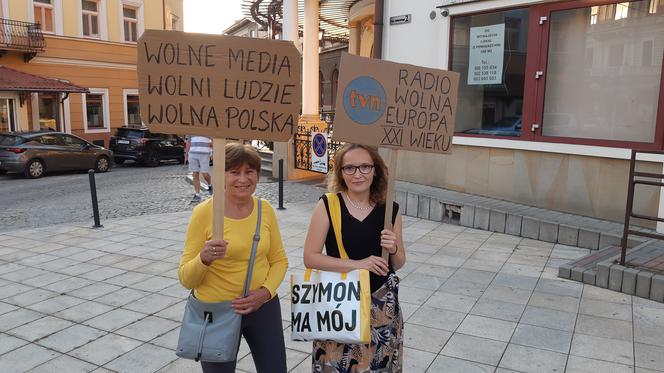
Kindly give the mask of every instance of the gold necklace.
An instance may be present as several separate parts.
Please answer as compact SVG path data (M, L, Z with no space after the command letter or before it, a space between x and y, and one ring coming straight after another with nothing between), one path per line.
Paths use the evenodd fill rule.
M365 207L360 206L353 201L346 192L345 194L346 198L350 204L350 205L359 210L361 210L365 211L370 209L373 207L370 202L369 205Z

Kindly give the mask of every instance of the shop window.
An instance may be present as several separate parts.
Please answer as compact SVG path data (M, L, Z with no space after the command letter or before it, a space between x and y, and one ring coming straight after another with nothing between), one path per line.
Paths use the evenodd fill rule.
M138 10L133 7L124 6L123 11L124 40L128 42L136 42L138 38Z
M517 137L521 135L525 71L527 52L528 26L528 9L517 9L476 15L455 17L453 21L453 31L452 70L460 73L460 77L456 123L456 132L479 135L491 135Z
M90 93L82 95L83 96L84 126L86 132L108 132L110 127L109 122L108 93L108 89L90 88Z
M126 95L126 110L127 126L141 126L142 122L141 121L140 114L139 95Z
M42 31L52 33L54 32L54 11L53 0L33 0L34 22L39 24Z
M338 69L335 68L332 74L331 79L331 99L332 103L331 103L333 110L336 106L336 100L338 85L338 81L339 73Z
M99 2L96 0L81 0L82 10L82 17L83 35L85 36L98 38L100 37L99 28Z
M646 0L593 7L555 10L551 11L546 54L546 79L541 120L542 136L651 143L655 141L655 136L662 67L662 53L664 46L664 17L651 13L652 0ZM587 49L594 50L597 57L589 60L584 56Z
M41 130L63 131L59 118L58 94L54 93L40 93L38 96L39 118L40 131Z
M0 133L5 132L10 132L17 131L15 112L15 100L10 98L4 98L0 97Z

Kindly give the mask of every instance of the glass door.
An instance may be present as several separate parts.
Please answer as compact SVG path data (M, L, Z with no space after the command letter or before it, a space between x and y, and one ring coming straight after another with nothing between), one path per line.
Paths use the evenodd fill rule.
M17 130L16 126L15 119L14 99L8 98L0 98L0 132L11 132Z

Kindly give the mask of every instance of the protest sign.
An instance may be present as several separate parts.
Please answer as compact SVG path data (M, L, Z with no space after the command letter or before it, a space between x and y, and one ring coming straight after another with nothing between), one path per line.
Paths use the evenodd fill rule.
M137 62L141 116L144 123L154 131L184 135L198 135L212 138L214 151L213 185L220 191L213 200L213 239L222 239L224 216L225 152L226 138L273 141L288 141L297 127L301 97L301 65L299 52L292 42L275 40L157 30L146 30L137 43Z
M341 59L338 93L336 104L333 139L389 148L434 153L450 153L455 120L459 74L455 72L428 68L344 54Z
M144 123L155 131L185 135L198 135L216 138L259 139L269 141L287 141L295 131L298 122L301 99L301 67L300 54L292 42L275 40L155 30L146 30L138 42L138 69L140 104L140 111Z
M341 59L338 92L336 103L334 130L332 136L336 141L346 141L390 149L387 162L388 170L388 182L384 228L392 229L392 212L397 162L397 151L401 149L413 151L447 154L451 152L452 141L456 112L459 74L454 72L367 58L349 54L343 54ZM387 260L389 255L384 249L381 256Z

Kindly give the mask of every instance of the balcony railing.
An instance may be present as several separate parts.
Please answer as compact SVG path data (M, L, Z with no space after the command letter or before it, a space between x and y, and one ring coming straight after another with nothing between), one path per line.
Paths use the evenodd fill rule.
M26 53L34 53L44 51L46 43L39 24L0 18L0 50L11 50L22 51Z

